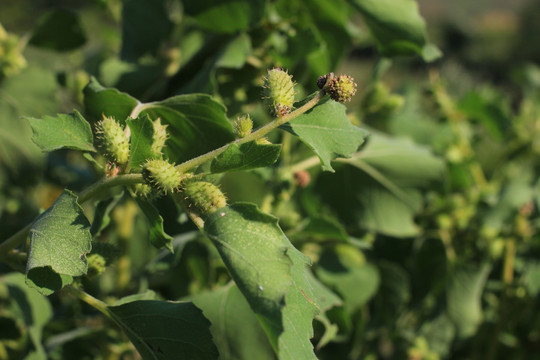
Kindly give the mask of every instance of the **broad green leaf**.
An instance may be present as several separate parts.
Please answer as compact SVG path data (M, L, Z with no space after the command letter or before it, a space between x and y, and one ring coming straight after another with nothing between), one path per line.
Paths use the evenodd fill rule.
M31 45L50 49L58 51L66 51L73 50L83 45L86 41L86 37L78 16L76 13L62 10L57 10L48 13L41 18L33 31L29 41Z
M363 254L357 249L350 245L341 244L331 248L327 248L322 253L316 269L316 273L320 280L343 297L345 306L350 314L351 313L363 306L370 298L374 296L378 288L380 279L377 268L367 262Z
M145 161L151 159L155 158L155 156L151 149L153 141L154 127L152 120L146 115L137 117L137 119L129 119L126 121L131 131L130 144L130 155L129 164L130 168L140 169Z
M412 236L419 232L413 218L422 206L422 198L419 189L426 187L431 183L441 179L444 171L444 161L434 155L427 149L414 144L408 140L396 139L372 133L368 144L351 159L340 160L348 165L340 168L337 174L333 175L322 174L319 178L316 185L326 202L336 209L341 220L348 224L354 224L363 228L393 236L401 237Z
M128 118L132 111L139 103L136 99L125 93L120 92L116 89L103 87L96 79L92 77L89 83L83 90L84 98L85 112L90 116L93 121L101 119L102 115L115 117L118 121L124 124L124 121Z
M298 232L293 235L296 237L307 237L311 241L322 241L327 240L342 241L346 242L349 241L349 237L342 224L329 217L321 216L317 216L315 217L310 217L303 227Z
M346 114L346 107L338 102L326 98L311 110L289 122L284 128L296 135L310 148L311 148L320 159L324 171L334 171L331 165L331 161L339 157L350 157L363 143L366 136L365 131L351 124Z
M17 273L10 273L0 278L0 282L7 287L9 294L9 304L3 307L4 311L9 310L14 313L17 317L23 321L28 331L28 334L35 349L37 359L46 359L46 354L42 344L42 335L43 327L48 324L52 316L52 308L50 303L47 298L30 288L26 285L24 275Z
M87 270L86 255L91 249L91 242L90 225L77 201L77 197L68 190L65 190L49 209L40 215L32 225L30 232L30 245L26 273L26 280L29 285L35 288L44 295L48 295L58 290L65 285L72 281L71 277L85 275Z
M102 230L108 226L110 222L110 214L111 212L122 198L125 192L121 191L120 193L107 199L98 202L95 208L94 215L91 226L90 230L91 236L96 236L100 234Z
M210 328L212 336L220 354L220 358L225 359L250 360L254 359L261 360L271 360L275 359L275 354L264 331L247 301L239 290L237 286L232 283L213 291L204 293L194 297L192 300L195 305L200 308L212 324Z
M239 69L243 67L245 63L247 58L250 54L252 50L251 45L251 38L245 33L241 33L230 41L223 50L220 55L216 62L215 67L218 68L222 68Z
M208 95L200 94L191 94L172 97L162 101L143 104L144 112L153 120L161 117L162 123L169 125L167 129L170 136L164 152L170 161L178 163L192 158L219 147L235 139L232 129L225 112L226 108Z
M384 260L377 263L380 277L380 283L378 292L373 301L373 314L375 323L381 322L387 325L395 324L396 321L403 312L406 305L409 302L411 294L410 287L410 278L408 274L402 267L395 263Z
M116 306L109 306L108 310L144 359L161 359L168 360L185 359L212 360L218 358L218 352L212 340L212 336L209 329L210 323L198 308L190 302L175 302L151 300L139 300Z
M136 201L139 207L145 215L148 222L150 235L150 241L152 245L158 249L164 247L168 249L171 253L173 252L172 241L173 238L164 231L163 224L163 219L159 213L159 212L150 201L140 198L135 198Z
M215 32L226 33L233 33L242 30L246 30L260 22L265 13L265 0L202 0L200 1L183 1L184 12L188 15L193 17L201 27Z
M275 163L279 157L281 149L281 145L261 145L254 142L245 143L240 145L234 144L228 147L226 151L215 158L211 164L211 173L218 173L230 171L241 171L248 170L260 167L266 167Z
M423 49L426 45L426 25L418 10L418 6L415 0L350 0L351 4L361 13L376 42L379 51L385 56L408 55L415 54L424 55ZM425 53L427 59L433 59L434 55L433 45Z
M485 264L481 266L461 266L455 269L454 273L450 275L447 285L447 312L449 317L457 329L457 335L461 338L466 338L475 334L483 319L482 308L482 293L491 267Z
M41 119L31 118L26 118L32 127L33 134L32 140L45 152L49 152L55 150L65 148L86 151L95 151L93 144L93 135L90 125L77 110L70 114L59 114L55 117L51 116L45 116Z
M524 266L523 277L523 281L525 288L526 286L527 291L531 296L536 297L539 292L540 294L540 262L533 260L526 260Z
M441 358L447 358L451 349L452 343L455 337L455 327L448 317L448 316L443 313L430 321L424 322L420 329L420 334L427 340L430 349L438 353Z
M315 359L312 345L309 340L313 335L312 320L319 310L318 301L307 274L308 258L293 247L279 227L276 218L261 212L253 204L239 203L221 209L208 217L204 229L215 245L237 285L258 317L280 359Z
M161 45L166 41L173 27L173 24L169 16L170 9L166 0L154 0L149 2L145 0L124 0L122 3L122 42L121 55L122 59L134 62L141 57L145 55L157 55Z

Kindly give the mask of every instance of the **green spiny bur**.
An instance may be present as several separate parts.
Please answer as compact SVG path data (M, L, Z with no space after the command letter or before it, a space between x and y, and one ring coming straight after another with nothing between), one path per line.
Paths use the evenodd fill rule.
M130 149L129 144L129 140L126 135L122 126L112 117L106 117L104 116L102 120L97 123L97 130L96 128L97 139L99 143L99 148L102 154L110 161L120 165L124 165L128 162Z
M248 113L248 115L244 115L239 117L234 123L233 126L234 131L238 138L243 138L250 134L253 128L253 123L249 115Z
M175 165L163 160L158 159L154 160L148 160L145 164L142 171L143 177L148 185L150 185L161 192L167 194L176 192L179 188L186 175L180 173L174 166Z
M270 107L273 115L281 117L290 112L293 107L295 94L294 85L291 75L279 68L275 68L270 70L269 70L264 82L264 96Z
M162 125L160 117L153 122L154 127L153 142L151 148L151 150L155 157L161 157L163 148L168 137L167 130L166 132L167 125Z
M201 216L208 216L219 209L224 207L228 204L225 196L219 188L219 187L209 182L199 181L189 181L182 186L182 191L178 194L177 199L187 207Z

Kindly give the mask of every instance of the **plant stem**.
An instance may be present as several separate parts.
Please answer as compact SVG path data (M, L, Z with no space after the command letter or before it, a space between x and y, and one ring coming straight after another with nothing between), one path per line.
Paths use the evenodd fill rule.
M81 204L91 199L101 193L105 190L116 186L123 185L132 185L143 182L142 174L126 174L108 178L104 178L89 187L80 193L78 200L79 204Z
M63 288L63 292L65 292L85 302L116 322L109 312L108 307L105 303L93 297L87 293L71 285L70 285Z
M245 137L237 139L216 149L180 164L176 166L177 170L183 173L204 163L211 160L228 149L233 144L239 145L259 139L263 137L273 130L313 108L324 96L325 92L321 90L311 99L299 108L292 112L282 117L278 117L271 122L261 127Z

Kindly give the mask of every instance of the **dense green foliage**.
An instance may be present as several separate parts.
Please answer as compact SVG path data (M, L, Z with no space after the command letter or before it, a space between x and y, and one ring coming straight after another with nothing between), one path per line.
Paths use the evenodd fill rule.
M55 7L30 1L4 2L0 11L0 359L410 359L536 359L539 350L540 258L540 71L536 44L496 38L501 54L471 45L457 27L444 33L461 39L461 49L440 39L444 54L427 38L426 25L415 0L198 0L91 0ZM523 17L522 38L535 26L530 14ZM530 49L513 58L510 50L525 43Z

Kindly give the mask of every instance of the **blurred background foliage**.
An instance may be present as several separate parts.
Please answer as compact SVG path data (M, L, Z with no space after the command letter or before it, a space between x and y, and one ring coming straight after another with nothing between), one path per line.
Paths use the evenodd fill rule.
M358 94L348 106L351 122L370 131L370 139L357 155L334 163L335 173L323 173L315 167L309 167L310 184L300 185L276 169L228 174L219 180L231 201L250 200L280 218L280 224L294 244L314 260L313 274L340 297L315 322L315 345L320 359L540 359L539 304L540 280L540 180L540 4L536 1L418 1L421 16L426 20L430 43L422 48L422 24L413 20L406 47L376 34L362 1L238 1L230 8L227 1L109 0L68 1L2 0L0 10L0 240L9 237L49 206L65 187L78 192L100 178L100 173L77 152L62 149L45 157L31 141L31 130L21 116L40 117L84 108L82 90L93 76L106 87L114 87L146 102L197 91L212 94L227 107L230 120L248 111L257 125L269 120L260 103L262 77L268 68L280 65L294 75L301 96L316 91L316 78L331 71L350 74L358 81ZM272 353L245 302L233 289L222 288L230 279L215 249L194 228L168 198L158 203L168 233L174 235L175 255L153 249L147 240L148 227L133 201L119 193L94 246L106 254L111 265L100 277L80 280L91 294L110 301L129 294L168 299L192 298L212 320L212 303L227 294L237 313L235 327L252 330L251 347L232 332L213 335L218 341L246 350L229 358L272 358ZM32 293L6 265L0 263L0 359L32 358L45 353L52 359L136 359L127 340L90 308L60 294L45 298ZM281 166L290 169L309 155L307 148L287 135L275 134L271 140L285 145Z

